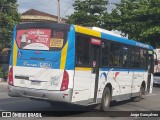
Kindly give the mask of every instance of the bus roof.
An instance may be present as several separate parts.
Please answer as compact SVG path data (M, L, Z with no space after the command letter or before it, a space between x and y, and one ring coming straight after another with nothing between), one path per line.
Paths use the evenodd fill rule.
M97 37L104 39L107 39L113 41L122 43L135 46L148 49L153 50L153 47L150 45L135 41L136 40L131 40L126 38L113 35L101 32L88 28L76 25L74 25L75 29L75 31L81 33L86 34Z

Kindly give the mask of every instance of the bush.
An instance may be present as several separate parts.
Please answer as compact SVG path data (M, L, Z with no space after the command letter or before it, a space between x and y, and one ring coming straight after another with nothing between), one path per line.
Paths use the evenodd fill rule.
M4 75L2 71L2 68L0 68L0 78L4 78Z
M3 75L4 79L6 79L8 78L8 72L5 72L4 77Z
M0 78L4 78L4 75L1 71L0 74Z

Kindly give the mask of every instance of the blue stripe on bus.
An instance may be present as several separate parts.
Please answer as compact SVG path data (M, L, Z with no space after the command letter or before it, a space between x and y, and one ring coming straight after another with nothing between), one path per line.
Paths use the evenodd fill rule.
M100 71L110 71L108 70L115 71L124 71L128 72L126 71L135 72L144 72L148 70L142 69L129 69L125 68L127 69L121 68L100 68Z
M10 60L9 65L12 66L13 64L13 55L14 49L13 51L14 42L16 38L16 24L14 27L12 39L12 44L10 56Z
M105 33L101 33L101 37L102 39L106 39L118 42L127 44L135 46L149 49L153 50L153 47L149 45L134 41L135 40L130 40L126 38L119 37L111 35Z
M33 67L40 67L38 68L42 67L42 64L54 69L60 69L60 61L61 51L56 52L50 51L37 51L41 53L39 54L35 54L36 51L28 50L23 50L19 49L18 51L18 55L20 52L21 56L17 56L17 66ZM32 60L32 58L41 58L43 59L44 57L44 60Z
M65 69L69 70L73 70L75 65L75 32L74 25L71 25L70 27L70 31L68 33L68 44L67 57L66 62Z
M60 68L56 66L59 66L59 63L57 62L43 61L45 62L41 61L29 60L30 61L24 60L17 60L17 66L29 67L38 68L47 68L58 69Z

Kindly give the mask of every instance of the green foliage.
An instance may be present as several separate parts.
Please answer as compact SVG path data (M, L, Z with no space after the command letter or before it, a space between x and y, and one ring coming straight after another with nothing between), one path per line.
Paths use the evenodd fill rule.
M144 43L150 44L154 47L160 47L160 23L160 0L121 0L121 3L117 3L115 4L116 8L112 10L111 14L108 14L107 9L108 0L75 0L75 2L73 5L75 10L74 14L70 15L67 22L70 24L76 24L84 26L95 26L110 30L118 30L125 34L123 35L128 35L129 39L133 39Z
M15 24L16 23L20 21L20 15L18 13L17 6L18 8L17 2L16 4L17 0L0 0L0 50L3 49L3 48L8 46L11 41L12 31L13 31L13 27Z
M75 8L75 12L72 15L68 17L68 19L67 23L71 24L75 24L85 26L90 26L88 27L95 26L102 27L103 23L102 22L102 18L104 14L108 14L107 12L107 8L108 0L75 0L75 3L73 4L74 10Z
M2 73L2 68L0 68L0 78L3 78L4 76L3 71Z
M0 66L0 72L2 72L2 68Z
M160 0L121 0L121 3L117 4L116 5L115 3L116 7L109 16L107 14L103 19L105 24L105 28L119 30L128 35L130 39L134 39L144 43L148 43L155 47L160 46L160 23Z

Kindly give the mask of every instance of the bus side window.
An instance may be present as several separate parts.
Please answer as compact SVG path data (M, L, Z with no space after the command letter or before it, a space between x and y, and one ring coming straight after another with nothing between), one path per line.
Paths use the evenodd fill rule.
M128 47L124 46L122 48L122 67L126 67L124 68L128 67L129 59L129 51Z
M115 42L111 43L110 50L110 67L120 67L120 59L121 55L120 57L121 51L121 45L117 43L113 43Z
M140 63L141 65L140 60L140 49L135 47L133 47L131 51L131 61L130 65L131 63L131 68L141 68Z
M136 68L140 68L140 63L141 65L140 60L140 51L137 47L137 49L135 49L135 56L134 67Z
M76 40L76 65L79 66L89 66L89 37L86 37L81 35L77 35Z
M145 68L146 70L147 66L147 51L143 49L140 49L140 56L141 68Z
M107 67L109 63L109 50L110 42L106 41L102 42L102 57L101 66L103 67Z

